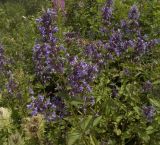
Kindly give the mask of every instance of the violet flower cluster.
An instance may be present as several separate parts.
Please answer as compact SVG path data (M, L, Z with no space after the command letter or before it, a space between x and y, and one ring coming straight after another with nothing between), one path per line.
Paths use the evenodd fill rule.
M31 95L31 100L30 104L27 105L27 107L30 111L31 109L31 114L32 116L36 116L38 114L42 114L48 122L53 121L59 118L60 118L64 117L66 110L65 112L65 107L63 102L61 98L59 97L58 97L51 95L50 96L41 94L39 93L36 98L35 96L36 94L34 92L30 87L29 91L30 97Z
M99 70L102 65L103 65L104 61L104 55L102 54L101 47L103 45L102 42L98 42L96 46L96 44L90 44L86 46L84 52L84 56L86 56L86 59L91 62L92 62L92 64L98 65L97 66Z
M56 119L56 114L55 109L56 111L56 106L52 103L51 103L50 99L46 99L45 96L44 96L40 94L39 94L37 98L36 98L32 96L31 99L32 99L30 104L26 106L28 107L28 109L32 110L31 115L35 116L39 113L43 115L45 115L43 116L47 119L45 120L51 121Z
M56 32L58 32L58 28L53 24L55 20L56 16L56 12L54 10L50 9L46 12L45 12L41 18L37 19L38 27L39 30L41 35L41 39L38 41L36 43L33 50L33 59L35 64L35 68L36 74L40 80L44 83L45 83L51 79L53 73L63 73L64 70L63 69L64 61L60 55L65 50L63 46L58 46L58 40L55 35Z
M6 88L9 94L12 95L13 95L16 90L17 90L18 86L18 84L17 84L12 76L11 75L6 85Z
M4 70L5 63L6 63L4 55L4 50L2 46L0 44L0 72L3 72Z
M111 21L110 21L112 17L113 9L112 4L113 6L113 0L108 0L105 5L106 6L102 8L102 12L103 22L107 25L111 25Z
M147 92L146 93L151 91L153 87L153 86L152 82L148 80L148 81L145 82L143 86L143 92Z
M59 42L56 36L57 31L58 33L58 28L56 25L56 19L57 15L56 10L52 9L48 9L40 18L35 21L37 21L38 29L41 35L40 39L36 41L36 43L33 49L33 60L34 60L36 76L41 83L45 86L46 84L51 85L50 83L53 83L53 76L63 74L64 72L64 66L65 60L64 62L63 54L65 54L65 48L61 45L59 45ZM64 106L63 101L59 98L54 96L54 90L50 90L49 92L46 92L46 95L40 94L38 92L38 96L35 94L33 94L33 91L30 91L31 97L31 102L28 106L28 109L30 109L32 113L30 114L35 115L39 114L37 113L43 114L48 121L52 121L64 115L63 111ZM38 97L33 97L36 96Z
M72 71L69 76L68 79L70 87L71 85L71 89L70 94L73 96L77 96L75 95L83 97L88 94L91 93L92 89L90 85L96 77L96 74L98 71L97 65L92 65L84 61L83 60L79 61L77 56L74 57L74 58L70 60L70 64L72 67Z
M128 15L129 19L138 20L140 15L139 11L136 5L133 5L130 10Z
M131 43L128 43L132 41L128 41L123 39L123 35L120 29L117 31L113 31L110 37L109 42L105 44L105 48L112 54L113 51L116 56L120 56L122 53L123 52L127 50L125 49L129 48L127 47L131 45Z
M152 122L153 118L155 115L155 111L156 109L152 106L144 106L143 109L143 113L146 118L148 122Z
M118 28L113 28L111 31L111 36L110 34L109 41L105 44L105 48L112 54L110 55L114 54L119 57L122 53L127 51L129 47L130 48L133 48L135 56L136 57L140 56L144 54L149 51L151 47L155 46L159 41L156 40L158 39L150 40L146 40L144 36L143 34L142 36L141 30L139 24L139 20L140 14L138 9L136 5L134 5L130 8L128 16L128 20L122 20L121 23L121 27L117 29ZM103 19L107 21L108 21L108 17L107 16L110 16L110 12L109 11L107 15L107 10L105 14L106 16L105 18L103 15ZM107 4L106 3L106 8L108 8Z

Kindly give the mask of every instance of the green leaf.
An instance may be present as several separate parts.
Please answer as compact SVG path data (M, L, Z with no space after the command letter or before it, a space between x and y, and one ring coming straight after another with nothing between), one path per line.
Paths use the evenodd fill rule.
M90 136L90 141L92 145L96 145L91 135Z
M71 101L71 105L78 107L78 106L83 104L85 102L81 101L77 101L79 100L75 101Z
M91 135L90 136L90 141L91 145L99 145L99 143L95 137Z
M81 124L81 128L84 130L86 130L89 126L91 124L92 120L93 117L90 115L84 119L83 120Z
M117 136L121 135L121 133L122 133L120 129L116 128L115 127L114 132L115 132Z
M141 135L141 137L146 143L150 140L150 136L144 133L144 134Z
M159 107L160 109L160 104L157 100L153 99L150 98L150 102L157 107Z
M76 130L73 131L69 133L68 134L67 145L74 145L78 140L79 139L81 138L82 134L80 133Z
M97 0L98 3L103 3L105 1L103 0Z
M150 126L146 128L147 135L152 134L154 132L154 128L151 126Z
M100 116L96 118L93 122L93 127L97 125L98 125L102 118L102 116Z

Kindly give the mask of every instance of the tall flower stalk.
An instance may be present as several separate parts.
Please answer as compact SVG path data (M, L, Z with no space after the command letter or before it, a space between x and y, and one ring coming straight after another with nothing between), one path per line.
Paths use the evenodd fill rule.
M65 50L63 46L58 46L58 38L55 36L56 34L59 30L55 23L55 20L57 16L57 12L52 9L48 9L43 15L41 18L37 19L38 27L39 30L41 35L41 39L36 41L36 43L33 50L33 59L35 64L35 68L36 74L40 79L43 83L45 83L51 79L53 74L56 73L63 73L64 70L63 69L64 64L63 60L60 56Z

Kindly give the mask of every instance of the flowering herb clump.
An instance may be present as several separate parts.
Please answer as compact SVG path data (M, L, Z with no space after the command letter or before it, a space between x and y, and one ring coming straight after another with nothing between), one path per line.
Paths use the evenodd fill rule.
M110 33L109 31L110 36L109 37L109 41L105 44L105 48L113 55L114 54L119 57L122 53L127 52L129 48L131 48L133 49L134 57L136 58L143 55L149 51L150 49L151 48L155 46L155 44L158 44L158 39L148 40L144 37L146 36L142 34L139 22L140 13L137 6L135 5L133 5L130 9L128 15L128 19L124 20L121 20L120 25L121 26L117 28L117 26L115 27L110 27ZM107 11L104 18L104 13L102 16L104 21L107 21L112 18L111 17L112 15L108 12ZM108 5L107 3L104 9L108 9ZM106 27L109 27L107 26L109 25L105 24Z
M42 17L36 20L40 34L40 38L37 40L35 45L33 49L33 58L35 66L36 79L45 87L46 93L45 95L42 95L42 93L38 93L38 96L39 97L34 97L37 96L37 95L32 92L31 93L32 97L31 98L31 102L28 106L28 107L31 111L32 116L33 115L37 115L38 113L43 114L48 121L52 121L58 118L63 116L62 112L64 107L63 102L59 97L55 97L55 87L59 85L57 83L56 86L52 87L52 83L56 81L54 77L58 77L60 73L62 77L63 73L64 75L64 67L65 61L63 57L63 54L65 54L65 49L62 44L61 46L59 43L59 39L56 35L58 31L58 28L56 24L57 15L57 11L53 9L48 9L47 11L43 13Z
M103 4L103 0L67 0L50 0L52 8L44 11L44 7L48 5L46 0L38 0L37 2L32 0L25 0L29 4L22 7L18 4L18 9L23 11L23 13L18 13L15 7L9 6L11 2L0 5L0 15L2 19L0 26L2 29L0 40L8 48L4 49L0 44L0 142L6 144L21 144L36 145L40 144L49 145L108 145L106 144L115 145L160 145L160 140L159 136L160 128L160 79L159 74L160 70L159 45L160 39L156 39L158 35L158 28L160 23L159 2L148 1L106 0ZM36 21L36 31L33 31L35 26L33 20L40 12L32 16L25 13L29 6L32 1L31 8L39 10L37 3L43 3L40 17ZM15 11L17 15L11 19L8 17L11 9L11 13ZM32 39L37 37L33 49L29 49L32 44ZM15 21L19 15L18 21ZM141 13L138 9L141 8ZM35 32L39 33L36 36ZM6 24L2 25L4 21ZM5 29L7 30L5 35Z

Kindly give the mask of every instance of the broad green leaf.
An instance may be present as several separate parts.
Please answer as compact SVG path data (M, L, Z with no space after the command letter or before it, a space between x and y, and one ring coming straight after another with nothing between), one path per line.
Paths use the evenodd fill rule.
M90 136L90 141L91 145L99 145L99 143L95 137L91 135Z
M81 138L82 134L79 132L75 130L73 131L68 133L67 145L75 145L75 144L78 140L79 139Z
M104 0L97 0L98 3L100 3L104 2Z
M154 128L151 126L150 126L146 128L146 131L148 135L153 133L154 132Z
M93 127L97 125L98 125L102 118L102 116L100 116L96 118L93 122Z
M150 102L157 107L159 107L160 109L160 104L157 100L153 99L150 98Z
M121 133L122 133L120 129L116 128L115 127L114 132L115 132L117 136L121 135Z
M90 114L88 117L84 118L81 124L81 128L84 130L86 130L88 128L92 121L92 116Z
M81 105L85 102L81 101L72 101L71 104L77 107L80 105Z

